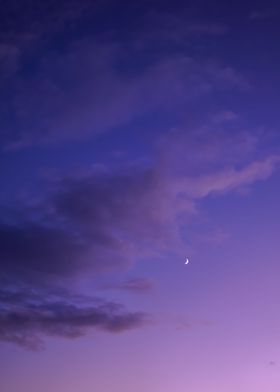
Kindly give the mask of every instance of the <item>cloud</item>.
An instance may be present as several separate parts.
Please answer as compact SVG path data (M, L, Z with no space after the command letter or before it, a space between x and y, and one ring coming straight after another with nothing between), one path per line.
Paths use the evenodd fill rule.
M1 222L0 227L0 261L1 269L0 278L5 279L11 276L15 279L37 281L41 282L49 277L55 280L57 276L67 275L76 271L77 260L85 253L85 246L71 231L60 228L53 223L53 227L41 222L34 222L28 218L24 221L11 224L5 222Z
M0 262L1 266L0 277L13 280L17 279L34 282L55 281L75 275L77 279L79 274L89 270L94 276L98 273L110 270L124 270L147 252L147 253L164 251L175 246L178 241L174 225L174 214L171 200L172 196L160 174L155 169L130 167L122 171L106 170L97 170L83 176L63 178L57 183L44 201L23 212L19 219L17 210L11 212L9 216L4 211L0 229Z
M40 348L42 335L72 338L79 337L92 328L102 329L111 332L124 331L144 324L146 317L144 313L127 312L118 305L103 301L91 301L83 296L64 295L56 294L57 287L69 287L75 282L88 277L92 280L98 273L126 268L135 260L138 254L135 250L143 242L155 242L154 246L160 246L162 226L156 219L156 215L147 219L144 214L141 221L139 214L148 213L150 206L145 204L152 195L155 187L153 176L145 171L137 174L135 171L119 174L106 173L98 171L90 176L61 179L53 191L49 193L44 201L18 213L18 209L3 212L0 227L0 280L2 288L0 292L0 340L18 344L30 348ZM131 282L130 290L140 290L140 281ZM8 290L9 286L16 287L28 287L24 290ZM150 229L146 227L147 220L150 224ZM43 287L45 292L41 293Z
M24 345L34 345L37 337L43 334L70 337L78 337L92 327L107 330L122 330L142 324L142 316L122 310L114 305L110 307L107 301L92 305L86 298L69 295L53 295L57 287L68 287L74 283L89 283L101 274L114 271L121 272L133 266L138 260L155 258L171 252L185 257L188 246L182 236L182 228L197 210L200 202L212 195L221 195L251 186L257 181L266 180L278 167L280 158L276 153L256 158L256 152L259 142L252 135L245 132L229 132L206 128L191 131L185 130L175 130L164 136L158 144L152 163L117 167L97 166L85 172L59 176L48 184L46 193L36 202L1 208L0 233L0 281L2 288L0 295L0 339ZM139 278L125 281L112 287L129 292L147 292L151 287L151 281ZM8 287L25 287L28 290L9 291ZM45 295L40 294L45 287ZM228 150L228 154L220 153Z
M215 129L239 119L229 110L223 112L202 129L191 131L189 127L168 133L162 139L150 165L142 164L116 168L104 167L95 168L85 173L64 175L46 186L47 190L40 200L30 205L2 206L0 213L0 340L35 349L41 347L43 336L54 336L72 339L83 335L93 329L118 332L145 325L148 317L145 313L128 311L120 305L106 300L92 299L70 293L57 293L56 289L94 280L100 274L128 269L141 259L158 257L167 252L186 254L186 245L181 236L181 226L196 209L199 202L210 195L234 191L269 177L278 166L279 156L271 154L256 160L252 155L257 143L254 135L244 132L229 133ZM127 34L127 25L120 31L120 19L116 18L117 27L110 24L110 31L99 30L98 25L104 25L100 10L112 1L69 0L41 2L8 0L2 7L7 10L7 15L0 17L0 29L1 111L1 143L8 149L18 149L35 145L83 139L137 124L152 115L160 115L162 123L167 119L175 123L195 106L201 113L200 102L211 98L213 93L249 89L249 82L235 69L200 55L195 57L188 49L192 40L217 38L227 32L227 27L211 22L193 22L167 16L156 23L153 15L146 30L147 14L141 16L134 4L133 32ZM129 293L146 293L153 287L149 279L134 278L111 287ZM75 38L82 22L90 32ZM114 9L121 14L124 10L115 3Z
M239 118L238 114L230 110L226 110L218 113L213 117L213 122L217 124L223 124L225 123L234 121L238 119Z
M27 208L3 209L0 224L0 278L8 280L23 280L27 282L55 282L75 276L77 279L89 274L93 277L109 271L122 271L130 267L140 258L157 257L165 252L175 252L182 255L186 250L186 245L181 237L181 216L191 216L196 210L199 202L210 195L220 195L246 188L258 181L267 179L279 166L279 155L272 154L254 159L258 142L250 134L242 132L211 131L207 128L192 132L173 131L163 137L159 145L152 165L130 165L114 169L109 167L97 167L87 172L63 176L53 182L48 192L39 203ZM228 150L227 154L220 153Z
M56 54L51 58L43 59L36 70L28 77L17 80L12 89L12 99L6 103L6 112L9 113L13 107L16 120L22 126L12 129L6 142L10 148L21 148L35 143L46 143L85 138L115 129L135 122L153 112L164 112L176 120L181 112L185 112L189 104L216 91L248 88L245 79L231 68L212 62L196 60L188 56L181 54L156 58L149 64L131 73L125 73L118 64L126 62L126 67L135 63L135 53L127 53L119 43L105 43L101 45L84 41L70 46L63 54Z
M186 181L178 181L177 186L178 191L185 192L189 197L198 198L203 198L211 194L218 194L224 193L244 187L252 184L256 181L265 180L271 175L278 165L280 161L280 156L271 156L261 161L256 161L251 163L239 170L232 168L226 169L219 172L191 179L187 179Z
M17 70L20 53L20 51L17 45L10 43L11 44L4 43L0 43L0 61L1 79L8 76L13 73Z
M108 286L108 288L127 291L138 294L148 293L152 290L154 286L153 282L149 279L145 278L134 278L125 281L119 284L116 284Z
M224 24L212 23L207 23L203 22L199 23L197 22L195 23L191 23L186 26L186 30L192 34L203 35L211 35L215 36L220 35L224 35L228 30L227 26L223 25Z
M157 157L163 170L169 173L170 176L179 175L180 179L189 178L199 178L207 174L216 174L226 168L238 166L241 167L251 162L256 158L262 138L257 132L240 131L244 126L236 120L231 122L228 117L233 118L231 114L219 113L206 120L202 125L195 126L190 130L188 126L170 130L162 136L158 143Z
M137 50L154 50L157 54L162 50L166 50L171 47L178 50L189 49L194 40L197 46L198 39L202 43L206 39L214 37L218 39L219 36L223 36L228 32L229 28L224 24L209 20L197 20L197 15L192 14L189 8L177 10L174 6L172 11L169 7L167 12L162 8L158 7L151 10L144 15L142 24L140 24L141 27L136 30L133 30L130 35L130 43L131 41Z
M84 297L76 297L75 300L70 296L65 296L48 299L48 296L44 296L40 293L21 291L2 290L0 293L0 340L6 342L13 343L29 349L37 350L43 347L42 336L49 336L61 337L69 339L74 339L82 336L92 329L102 330L112 333L117 333L143 326L147 323L149 318L147 314L139 312L128 312L120 305L115 303L97 300L86 301Z
M74 23L87 13L86 12L96 11L96 5L101 2L96 1L94 5L88 0L61 0L59 3L53 0L48 1L48 3L35 2L29 0L20 3L15 0L2 0L1 3L4 11L1 17L1 36L12 39L20 33L25 34L32 34L48 36L68 26L66 24Z
M89 23L88 18L93 17L91 24L103 17L102 9L106 8L106 2L99 1L95 6L88 0L67 2L63 0L60 5L54 2L48 6L40 5L25 7L15 4L11 11L12 18L8 18L7 26L2 27L9 36L0 45L0 65L11 78L2 85L0 97L3 102L0 114L1 124L1 142L6 148L17 149L32 145L87 138L137 123L146 117L157 112L176 121L188 108L190 103L211 95L215 91L248 88L248 82L240 73L228 66L206 58L193 56L191 51L179 45L177 41L184 42L197 35L217 35L225 31L226 27L215 23L186 21L180 16L150 14L147 7L143 7L143 15L133 14L137 27L129 34L119 35L119 24L109 30L91 31L77 39L72 38L75 24ZM70 39L64 39L67 31ZM57 45L62 40L64 45ZM166 47L160 48L166 42Z
M62 0L58 2L51 0L47 2L35 2L31 0L26 0L20 3L15 0L1 0L1 6L3 11L0 17L0 65L1 75L0 79L2 94L6 93L6 88L10 89L14 79L17 83L21 74L25 72L25 66L30 67L31 63L41 55L37 53L47 51L48 46L53 45L58 36L66 32L70 33L83 20L85 23L87 17L92 16L97 12L101 5L102 1L95 1L94 4L89 0L83 0L79 1L75 0Z
M10 1L4 0L5 17L0 17L0 67L2 78L0 82L0 98L2 102L0 113L1 128L0 133L1 145L8 149L18 149L38 144L58 143L64 140L73 140L94 137L101 133L118 130L128 125L133 126L149 116L157 113L175 122L190 109L190 103L211 95L215 91L248 88L248 82L240 73L228 66L208 59L204 56L195 56L186 43L200 36L217 36L226 32L227 27L211 21L194 21L178 3L176 10L182 8L182 12L166 13L164 5L155 4L151 7L143 5L139 8L135 2L118 4L111 0L100 0L93 2L89 0L51 1L46 4L29 1L20 4L14 0ZM128 35L126 24L121 30L118 18L131 11L134 27ZM108 7L116 12L110 23L110 28L99 28L108 25L106 20Z
M251 20L260 21L270 19L278 15L278 11L277 10L267 9L265 10L258 11L260 10L252 11L249 16L249 17Z
M120 288L121 289L130 291L137 292L141 293L150 291L152 289L153 285L151 281L147 279L141 278L133 278L135 279L131 279L124 282L119 286Z

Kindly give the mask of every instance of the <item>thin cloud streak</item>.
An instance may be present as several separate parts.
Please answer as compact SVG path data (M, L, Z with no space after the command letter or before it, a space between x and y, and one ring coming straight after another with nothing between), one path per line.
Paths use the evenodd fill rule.
M110 285L106 286L106 288L116 290L120 290L129 292L137 294L147 294L151 292L154 288L154 284L150 279L144 278L132 278L123 282Z
M179 181L177 184L177 190L184 192L190 197L200 199L198 198L203 198L211 194L219 194L239 189L241 187L250 185L257 181L265 180L271 175L278 165L280 160L280 156L271 156L262 161L256 161L249 164L239 170L232 168L226 169L220 172L198 178L188 179L185 181Z

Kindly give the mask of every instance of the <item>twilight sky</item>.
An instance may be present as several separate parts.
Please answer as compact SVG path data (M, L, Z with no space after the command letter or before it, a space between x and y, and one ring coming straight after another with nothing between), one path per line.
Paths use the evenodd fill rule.
M0 0L0 8L0 296L0 378L2 392L280 392L280 260L280 132L279 125L280 75L280 7L277 1L168 0L94 0Z

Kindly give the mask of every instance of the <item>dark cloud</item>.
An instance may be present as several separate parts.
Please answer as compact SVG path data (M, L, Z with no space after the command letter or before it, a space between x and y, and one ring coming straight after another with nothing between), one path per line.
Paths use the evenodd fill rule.
M54 183L44 201L27 209L20 214L16 211L8 213L3 209L0 224L0 278L7 280L22 280L40 283L54 281L73 276L80 277L89 273L94 277L97 273L109 271L120 271L132 265L141 258L154 257L168 251L184 254L186 246L180 235L182 215L194 212L196 201L211 194L221 194L248 186L256 181L268 178L279 165L279 155L271 155L261 160L245 161L242 168L235 168L235 162L240 161L244 152L248 152L255 144L255 140L236 138L236 159L228 161L227 156L222 163L218 152L230 146L233 153L232 138L217 139L217 143L208 144L198 143L190 134L190 139L180 138L175 140L171 137L163 142L161 147L167 151L160 158L161 163L154 167L132 166L117 170L106 168L94 169L88 173L63 177ZM177 170L175 157L180 157L187 162L185 146L192 147L193 166L187 167L181 173Z
M88 298L64 294L56 294L57 287L68 287L79 279L93 279L98 273L126 268L137 259L164 249L171 245L173 224L170 220L170 208L164 184L159 173L149 168L132 167L118 171L102 168L86 174L62 178L54 182L45 200L27 207L3 210L0 226L0 280L2 287L0 294L0 340L34 348L40 347L42 335L74 338L83 335L90 327L115 332L122 331L142 325L147 317L141 313L127 312L118 305L103 300L91 302ZM148 281L136 279L124 283L121 288L128 291L147 291L150 287ZM11 290L6 287L28 287L23 290Z
M38 280L44 279L49 276L54 278L62 274L66 275L76 269L74 266L77 261L77 258L82 256L85 248L83 244L73 235L69 231L55 227L49 227L42 222L32 222L26 221L21 223L12 225L3 223L0 226L0 256L1 274L4 278L10 275L23 279L28 278Z
M93 275L101 271L125 269L138 258L148 254L174 246L177 235L174 231L174 215L170 200L173 196L166 187L165 182L155 170L143 168L130 168L119 172L110 170L95 170L90 174L65 178L57 182L45 201L23 213L20 219L11 212L0 224L0 262L2 279L17 279L29 281L53 281L75 275L76 277L90 270Z
M0 334L4 340L32 346L36 337L40 333L76 337L92 326L109 330L121 330L138 324L142 319L135 315L116 310L116 304L108 308L107 302L93 306L86 301L68 295L52 298L55 286L68 287L70 279L81 284L80 279L93 280L100 272L121 271L140 259L157 257L167 252L185 256L187 243L181 238L180 223L184 225L186 214L192 213L196 202L210 195L228 192L269 177L278 166L280 157L273 154L262 160L253 160L235 168L234 160L225 167L217 152L225 148L232 139L219 138L214 148L204 150L203 143L196 144L196 140L172 137L161 144L160 162L155 163L153 167L142 165L112 169L100 166L87 172L62 177L53 181L46 195L41 200L22 207L2 209L0 224L0 282L3 288L0 293L1 309ZM177 173L169 174L167 162L172 156L163 156L172 151L174 156L179 156L178 144L192 147L192 153L203 151L197 162L202 168L214 159L220 163L206 171ZM146 280L136 279L122 283L118 288L128 291L143 292L150 288ZM234 141L246 151L255 145L254 140L238 138ZM7 292L7 286L29 287L29 292ZM38 297L36 292L46 286L46 295ZM241 149L237 147L237 159ZM205 148L209 143L207 138Z
M160 223L151 209L157 198L157 178L151 170L133 170L122 173L105 172L101 170L89 175L64 178L57 182L44 201L27 208L2 209L2 220L0 224L0 280L2 288L0 292L0 340L36 349L41 346L42 335L63 337L72 339L82 335L92 328L115 332L123 331L140 326L146 322L146 314L126 311L119 305L105 301L91 300L83 296L57 293L58 287L68 287L79 279L94 279L97 273L127 268L142 253L135 250L144 245L151 247L161 246ZM27 287L27 289L9 289L9 287Z
M98 300L91 300L77 297L74 299L70 296L65 296L48 299L48 296L43 296L41 293L12 290L2 290L0 293L0 340L20 345L29 349L38 349L42 347L42 336L53 336L71 339L77 338L83 335L88 331L92 329L98 329L113 333L120 332L145 325L148 320L148 316L140 312L128 312L120 305L115 303Z
M123 254L130 254L133 258L137 253L140 257L144 249L163 249L169 246L172 233L174 216L171 210L170 202L173 196L164 176L156 168L136 166L133 166L118 170L113 170L106 168L94 171L89 175L65 179L61 182L53 199L54 210L68 223L88 234L95 243L105 241L105 245L118 244L122 247Z

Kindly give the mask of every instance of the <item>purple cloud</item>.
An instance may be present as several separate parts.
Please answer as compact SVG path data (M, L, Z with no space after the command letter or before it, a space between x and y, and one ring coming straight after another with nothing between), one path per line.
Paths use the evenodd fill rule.
M277 17L279 13L277 9L265 9L261 10L256 10L251 12L249 16L249 19L257 21L261 21L274 18L276 15Z
M33 73L27 77L16 77L11 89L11 96L6 101L4 110L7 114L13 109L17 122L22 125L10 131L6 144L11 148L25 147L31 144L56 142L67 139L78 139L100 134L134 122L151 112L164 110L176 119L185 111L189 104L216 91L231 89L248 89L248 82L231 67L221 65L217 62L196 59L181 53L171 56L159 55L145 66L141 66L137 71L130 74L123 72L119 64L124 62L134 64L136 55L132 49L127 50L117 42L109 41L101 44L94 41L83 40L69 45L63 53L51 53L41 60Z
M256 161L251 163L239 170L232 168L223 170L219 172L203 176L197 178L187 179L186 181L178 182L178 191L184 192L185 191L188 196L199 199L207 196L213 194L225 193L233 190L237 190L245 186L251 185L256 181L268 179L267 178L271 175L278 165L280 160L280 156L272 156L262 161Z
M66 176L54 183L51 190L42 203L25 211L19 220L18 210L4 220L5 212L0 225L0 255L1 275L3 279L23 279L27 281L56 281L62 278L85 275L89 270L94 277L101 272L127 269L140 258L155 257L165 252L175 250L179 254L186 252L186 245L181 237L181 228L182 216L188 216L195 211L199 202L210 195L220 195L232 191L238 191L251 186L254 182L267 179L277 168L279 163L279 155L273 154L257 159L251 159L250 151L256 149L256 140L245 133L230 135L219 132L210 134L213 142L209 143L205 133L185 134L173 132L160 143L154 167L132 166L120 169L101 168L93 170L85 174ZM230 148L230 153L222 159L219 152Z
M127 268L139 257L175 246L176 236L173 230L174 226L169 197L169 191L165 187L165 182L154 169L130 168L120 172L108 170L95 171L88 175L61 179L45 201L22 213L23 217L19 218L16 210L3 220L0 225L0 259L1 269L0 276L4 279L22 279L28 281L56 281L69 276L77 276L90 270L93 275L99 272Z
M62 177L54 182L42 202L27 207L3 210L0 225L0 281L3 288L1 294L0 339L28 346L36 346L37 338L45 334L73 338L82 335L90 328L119 331L143 324L145 318L143 314L125 312L120 308L105 301L101 304L93 305L68 295L53 299L52 294L57 286L66 287L70 279L76 280L96 277L100 273L114 270L121 271L136 262L139 258L156 257L167 251L186 255L186 245L181 237L181 226L194 211L198 202L210 195L218 195L248 187L257 181L267 179L277 168L280 160L279 155L271 154L258 160L248 158L248 151L256 148L256 141L245 134L235 135L233 139L226 134L217 133L216 143L209 144L204 133L181 136L178 132L171 132L168 138L160 142L153 168L133 165L120 169L96 168L86 173ZM176 167L168 167L169 160L180 159L180 151L189 151L192 146L192 154L200 156L198 160L191 160L192 165L178 172ZM132 292L147 292L151 287L150 281L140 279L133 279L122 283L116 288ZM222 160L218 151L229 146L237 153ZM29 292L18 292L10 294L7 286L28 287ZM46 286L47 296L35 294ZM188 164L185 153L181 158ZM196 144L198 135L200 143Z
M149 279L145 278L132 278L118 284L109 285L108 288L111 289L122 290L127 291L138 294L142 294L151 292L154 287L154 286L153 282Z
M112 333L116 333L143 326L148 322L148 315L140 312L128 312L120 305L115 303L91 299L86 301L84 297L76 297L74 301L71 296L64 296L51 299L39 293L31 293L24 291L16 291L2 290L0 293L0 340L6 342L13 343L29 349L37 350L43 347L42 336L52 336L70 339L74 339L82 336L92 329L103 330Z
M203 35L215 35L213 36L221 35L225 34L228 30L228 28L224 25L216 23L197 22L195 23L190 23L190 24L186 26L186 30L190 33L192 34Z

